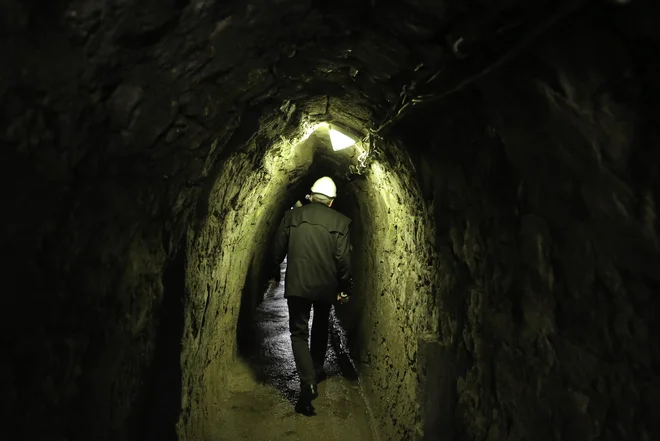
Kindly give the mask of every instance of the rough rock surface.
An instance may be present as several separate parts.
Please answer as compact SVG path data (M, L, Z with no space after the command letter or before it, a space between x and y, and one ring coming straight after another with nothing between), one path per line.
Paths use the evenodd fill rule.
M538 44L534 53L481 81L476 90L446 101L437 111L433 137L413 136L405 144L421 143L425 150L435 152L432 162L422 153L416 160L425 197L434 204L439 265L435 286L439 295L441 331L438 344L429 349L445 358L438 366L452 373L449 387L440 381L444 395L434 397L441 407L435 416L444 424L442 414L454 415L441 439L479 439L490 440L657 439L659 427L652 417L660 411L658 364L660 353L652 337L660 331L654 317L658 312L656 293L659 279L658 228L654 205L658 192L657 173L658 136L652 120L658 109L652 96L658 88L649 81L659 68L634 57L642 54L629 46L636 32L611 22L583 21L579 37L574 30L575 22L568 22ZM422 127L407 126L411 135Z
M236 331L242 299L252 306L258 300L271 229L296 192L317 174L344 165L310 154L313 137L296 148L316 122L335 122L358 139L380 126L397 103L413 94L443 96L433 104L408 104L412 111L382 132L363 178L342 181L343 210L356 219L357 285L361 293L345 321L383 439L528 440L659 440L660 388L657 320L660 258L656 204L659 191L660 137L656 125L659 67L658 5L653 2L525 2L393 1L118 1L80 0L43 2L8 0L1 4L0 134L4 208L2 246L8 261L0 310L7 361L0 366L3 439L96 440L173 439L211 439L215 426L210 404L223 392L227 367L236 357ZM551 28L535 39L526 38L540 28Z
M353 232L356 286L355 298L350 311L342 316L344 325L351 336L353 353L360 363L366 392L372 403L377 421L376 428L384 439L414 439L418 434L419 414L417 365L417 339L423 334L437 334L439 325L438 311L431 286L434 275L432 240L434 236L434 225L426 205L422 200L409 158L395 146L383 146L389 153L373 161L369 170L369 179L355 183L354 204L350 213L355 225Z

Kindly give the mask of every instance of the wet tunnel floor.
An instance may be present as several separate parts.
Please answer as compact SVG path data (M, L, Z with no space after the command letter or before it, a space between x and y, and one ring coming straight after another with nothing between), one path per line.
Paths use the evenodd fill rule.
M319 396L314 402L316 416L305 416L295 412L294 407L298 394L299 382L293 359L288 328L288 312L283 293L283 284L269 288L253 319L256 324L253 348L236 367L229 382L229 392L223 402L219 402L221 426L221 440L329 440L373 440L367 406L362 397L355 373L346 356L336 343L338 339L331 334L324 368L329 377L319 384ZM331 327L337 326L333 315Z

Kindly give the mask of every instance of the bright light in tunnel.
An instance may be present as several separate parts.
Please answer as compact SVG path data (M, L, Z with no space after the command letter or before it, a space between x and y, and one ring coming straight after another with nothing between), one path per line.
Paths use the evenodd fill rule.
M329 134L332 145L334 151L338 151L355 145L355 140L333 129L329 129Z

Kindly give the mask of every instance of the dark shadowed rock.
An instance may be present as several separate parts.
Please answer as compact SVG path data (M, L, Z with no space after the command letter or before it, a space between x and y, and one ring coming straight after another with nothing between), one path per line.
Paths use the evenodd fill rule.
M335 207L352 218L356 299L339 314L371 413L375 439L481 441L660 440L659 322L660 252L657 211L660 171L658 27L659 7L652 1L614 2L431 1L185 0L104 2L96 0L38 2L9 0L1 5L0 118L4 269L2 305L4 362L0 366L3 440L211 440L225 437L216 403L224 402L237 354L237 326L241 304L257 306L269 272L269 248L281 214L304 196L318 175L332 174L340 188ZM327 129L318 123L329 123L359 141L361 150L331 151Z

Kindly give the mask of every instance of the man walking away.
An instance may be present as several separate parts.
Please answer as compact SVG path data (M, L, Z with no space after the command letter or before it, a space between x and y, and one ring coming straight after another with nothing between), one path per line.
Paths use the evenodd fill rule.
M350 270L351 247L349 237L351 219L330 208L336 196L336 185L330 177L322 177L315 182L311 189L310 204L286 212L279 226L275 241L275 264L277 268L287 255L287 266L285 278L285 297L288 303L290 332L295 362L301 385L296 411L308 415L314 415L312 401L318 396L317 385L324 375L323 368L328 339L328 324L330 308L333 302L348 303L351 285ZM311 336L311 352L308 344L310 311L313 306L314 312Z

